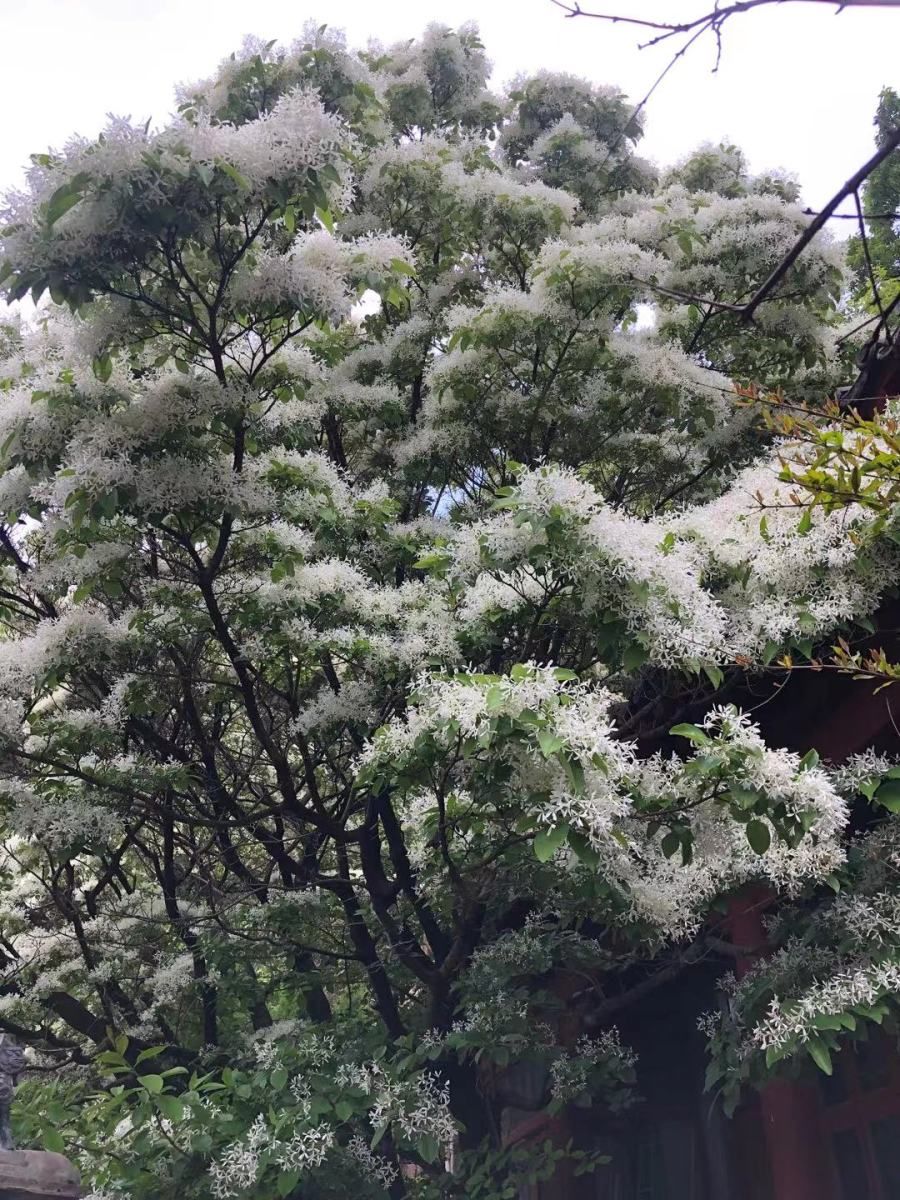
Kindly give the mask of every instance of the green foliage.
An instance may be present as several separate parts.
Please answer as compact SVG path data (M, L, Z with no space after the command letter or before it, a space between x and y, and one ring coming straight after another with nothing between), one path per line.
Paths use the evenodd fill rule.
M869 219L866 223L869 259L873 268L882 305L886 307L896 298L900 284L900 215L900 174L900 150L895 150L870 175L863 188L863 213ZM854 297L873 313L877 311L872 283L861 237L857 233L850 241L848 260L855 274ZM886 86L881 92L873 123L876 129L876 146L881 148L889 134L900 126L900 97L894 89Z

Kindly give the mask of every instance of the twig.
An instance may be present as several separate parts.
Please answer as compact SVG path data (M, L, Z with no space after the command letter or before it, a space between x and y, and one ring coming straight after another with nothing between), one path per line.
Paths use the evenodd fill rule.
M870 254L864 216L858 190L853 193L857 215L862 248L874 299L882 325L885 320L885 314L881 299L877 280Z
M884 213L872 213L864 214L865 221L882 220L888 221L900 220L900 212L888 212ZM832 213L829 219L833 220L838 219L858 221L858 217L856 212L852 213ZM803 215L816 217L820 214L819 210L815 210L809 207L802 210Z

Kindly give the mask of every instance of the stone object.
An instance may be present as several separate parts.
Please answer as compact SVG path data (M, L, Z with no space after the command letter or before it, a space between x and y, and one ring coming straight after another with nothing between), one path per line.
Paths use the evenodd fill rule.
M56 1153L40 1151L21 1151L0 1150L0 1200L77 1200L81 1196L79 1173L64 1156Z
M0 1150L6 1151L15 1149L10 1126L10 1110L17 1079L24 1067L24 1053L21 1047L11 1036L3 1032L0 1036Z

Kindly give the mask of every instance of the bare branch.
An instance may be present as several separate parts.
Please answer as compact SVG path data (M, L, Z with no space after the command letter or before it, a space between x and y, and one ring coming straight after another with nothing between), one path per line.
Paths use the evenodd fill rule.
M569 3L564 0L551 0L569 18L583 17L605 21L609 23L626 25L649 31L654 35L639 48L649 48L673 37L690 34L712 32L719 40L722 27L728 19L736 15L774 4L781 5L785 3L805 3L831 8L838 14L849 8L897 8L896 0L738 0L726 5L718 5L694 18L683 22L660 22L645 18L626 15L622 13L606 13L582 9L579 3Z

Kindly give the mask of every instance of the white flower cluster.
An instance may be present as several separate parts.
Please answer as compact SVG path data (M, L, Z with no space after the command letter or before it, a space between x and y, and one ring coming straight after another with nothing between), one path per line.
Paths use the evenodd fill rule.
M0 640L0 693L8 699L27 696L48 670L78 667L114 655L128 639L127 622L113 620L100 608L82 607L68 609L59 618L40 622L34 633L22 638ZM2 726L19 735L21 726L15 719L17 709L7 707Z
M264 1114L259 1114L244 1137L228 1146L210 1165L210 1191L217 1200L226 1200L249 1190L256 1184L265 1165L270 1162L277 1164L284 1171L304 1172L319 1166L324 1162L335 1143L334 1130L325 1126L312 1126L296 1133L286 1140L279 1139L270 1128Z
M389 1122L409 1141L429 1136L447 1150L452 1144L456 1135L456 1124L450 1110L450 1094L448 1082L441 1083L435 1075L427 1072L402 1080L392 1078L378 1062L363 1064L340 1064L336 1077L339 1085L357 1088L373 1098L369 1121L376 1127Z
M791 1054L826 1032L852 1028L865 1019L883 1020L900 991L900 906L896 886L900 857L897 852L900 823L893 817L857 839L846 871L855 879L855 888L847 885L829 902L814 910L788 908L768 923L770 936L782 944L760 959L738 979L728 975L722 982L727 1004L702 1018L701 1027L716 1047L729 1046L740 1062L749 1063L761 1052L780 1058Z
M885 995L892 996L900 993L900 962L889 961L877 962L867 961L858 965L850 964L820 981L806 993L782 1002L776 997L770 1003L766 1017L752 1029L752 1043L757 1049L779 1048L805 1042L816 1034L820 1017L848 1013L857 1005L870 1007L880 1001Z
M304 312L320 314L337 323L348 318L356 301L359 283L389 278L393 273L392 263L399 260L413 269L409 248L401 238L370 235L344 242L324 230L300 235L286 254L267 250L234 277L231 290L234 300L243 305L252 305L264 302L289 305Z
M870 612L897 569L898 552L888 544L878 556L868 554L848 532L872 520L863 510L829 514L816 510L805 533L798 532L801 511L786 500L774 463L746 471L720 499L656 521L633 518L604 503L595 490L572 472L554 465L523 473L507 510L449 533L449 570L464 585L458 603L458 618L467 626L495 613L534 608L554 587L576 598L580 613L614 608L642 638L653 659L663 663L732 662L741 657L758 660L768 645L781 646L786 639L822 636L840 622ZM550 516L562 523L564 533L548 544L547 525ZM773 511L760 512L759 495Z
M426 129L439 118L449 123L477 120L479 106L487 102L497 103L485 87L492 67L478 39L476 26L465 22L456 30L434 22L428 26L420 39L395 43L387 48L373 42L371 52L384 56L388 78L385 85L386 98L390 102L393 96L400 98L418 117L416 124ZM436 111L435 92L443 92L440 112Z
M265 1116L259 1113L244 1137L228 1146L210 1166L211 1193L218 1200L225 1200L251 1188L257 1181L261 1164L261 1154L271 1144L271 1135Z
M176 94L181 106L198 109L215 116L227 108L229 97L239 87L242 74L257 60L270 68L280 84L290 87L293 81L304 78L308 71L310 56L315 53L320 70L327 70L326 63L330 65L334 76L342 81L363 83L381 93L384 79L369 68L360 55L348 51L345 34L339 30L311 20L304 22L301 36L288 47L282 47L254 36L246 36L238 50L220 63L214 75L209 79L178 85Z
M578 1038L573 1051L562 1050L552 1062L550 1068L551 1093L555 1101L566 1103L573 1100L587 1088L590 1072L598 1067L615 1082L623 1081L636 1065L637 1057L632 1049L621 1044L618 1030L613 1027L594 1038L584 1035Z
M849 798L855 797L859 792L861 787L872 784L900 766L900 758L877 752L870 748L850 756L831 771L831 777L837 790Z
M500 1037L515 1028L521 1029L528 1020L528 1001L524 998L515 998L501 989L474 1000L467 1005L465 1018L453 1023L453 1033L475 1034L488 1039Z
M816 508L805 533L799 533L801 510L790 501L790 488L778 482L777 459L744 471L721 498L683 513L665 524L680 542L691 543L699 557L698 566L705 577L732 580L717 589L717 600L729 617L726 643L734 653L756 658L768 641L780 646L786 638L821 637L841 622L872 612L895 567L896 552L888 543L880 547L878 555L865 553L852 531L865 529L873 518L857 505L832 514Z
M202 113L194 124L182 123L160 137L164 146L171 146L177 155L184 146L193 162L214 165L223 160L231 165L254 187L261 188L271 181L291 178L303 171L337 164L347 138L338 119L325 112L320 99L314 92L298 87L279 98L273 107L255 120L237 126L215 122Z
M64 804L59 802L59 797L49 798L40 795L20 780L14 784L8 783L4 787L13 805L5 818L9 832L23 839L37 839L52 847L63 847L81 841L103 841L115 838L123 828L122 816L110 809L92 802L88 795L69 795Z
M548 1061L554 1102L627 1090L635 1059L613 1030L561 1051L528 985L557 969L616 971L700 930L721 897L752 881L807 902L812 885L857 873L865 894L838 895L807 949L798 938L760 969L776 972L768 1013L739 1027L746 1056L809 1039L817 1022L900 991L900 820L847 847L847 800L895 770L895 760L869 752L834 773L765 743L755 723L732 708L715 708L666 756L624 736L608 671L630 675L637 660L693 678L763 661L874 610L900 568L900 550L861 507L803 514L778 471L804 451L785 442L760 455L754 412L740 405L731 380L814 385L839 363L834 333L844 251L824 238L809 246L747 335L713 305L748 297L807 225L789 181L751 178L733 148L705 149L657 183L632 153L640 123L619 91L544 72L496 98L477 31L431 26L420 40L356 54L333 31L311 27L287 50L251 39L212 79L182 91L181 117L159 132L114 119L100 138L37 157L23 193L6 199L0 248L7 289L49 291L52 304L28 327L0 330L0 515L6 523L0 661L1 940L8 948L0 1010L29 1029L45 1026L47 999L60 990L146 1043L195 1038L198 982L183 932L200 937L225 1012L249 1016L263 999L290 1011L296 947L306 945L328 995L337 995L349 927L327 856L305 853L303 888L285 863L313 846L303 813L348 824L340 869L381 952L397 944L384 909L372 901L357 799L386 792L392 805L370 810L385 826L414 946L439 948L414 886L441 923L452 920L459 877L475 869L488 916L537 884L548 912L503 935L488 918L471 960L442 967L460 1019L420 1038L421 1056L476 1055L485 1041ZM377 1187L394 1189L399 1168L349 1128L361 1106L404 1153L418 1142L447 1159L457 1133L445 1074L409 1073L411 1058L341 1063L352 1035L340 1003L327 1027L289 1019L238 1037L254 1072L290 1077L288 1114L262 1113L214 1157L205 1186L214 1199L272 1192L275 1176L314 1170L338 1154ZM605 921L632 936L597 943L576 933L600 878ZM323 1124L315 1078L327 1073L330 1087L352 1091L351 1118ZM178 916L158 889L152 849L174 845ZM226 1090L183 1135L193 1156L228 1103ZM411 1029L426 1026L426 988L397 992ZM165 1123L155 1132L162 1191L172 1190ZM729 996L739 1024L757 975ZM388 823L396 815L412 881ZM579 663L576 672L515 659Z
M619 737L609 709L616 698L606 690L560 679L552 668L527 667L508 677L419 677L408 713L382 727L360 757L363 764L389 763L393 769L413 762L424 745L437 745L450 756L458 754L461 738L486 747L510 764L509 792L518 807L530 809L542 827L568 825L588 839L607 879L620 881L634 918L651 922L665 936L683 936L697 929L706 906L723 888L761 877L790 894L810 880L827 878L844 860L841 838L847 820L846 807L821 767L805 767L797 754L767 747L754 723L732 708L712 710L704 722L711 744L695 750L695 759L719 753L725 783L755 791L783 805L787 815L805 823L806 833L793 845L773 834L764 854L750 848L744 826L713 798L711 786L687 759L639 758L634 744ZM689 864L666 857L661 848L662 833L648 839L645 822L636 816L636 799L659 804L661 811L690 812L694 856ZM479 803L480 791L477 762L462 756L455 765L453 779ZM494 727L503 717L521 721L531 737L506 743L495 738ZM561 865L568 860L568 850L557 851ZM580 767L580 782L573 776L572 761Z
M360 1135L353 1135L346 1146L349 1154L357 1163L367 1178L385 1188L389 1188L398 1176L398 1170L396 1166L383 1156L375 1154Z
M299 86L281 96L270 110L240 126L216 121L203 112L191 123L182 120L156 134L122 119L114 119L98 140L75 139L60 153L45 156L28 173L28 192L7 194L1 215L8 230L3 240L4 253L13 261L51 266L66 264L98 247L100 239L133 232L122 227L123 197L134 197L145 211L168 204L190 170L212 170L224 163L237 175L250 197L258 197L275 182L286 181L327 166L343 170L343 153L348 137L338 118L325 112L318 95ZM84 196L54 222L52 238L43 237L40 213L54 195L67 186L76 187L85 187ZM88 193L84 182L89 180L95 190Z

